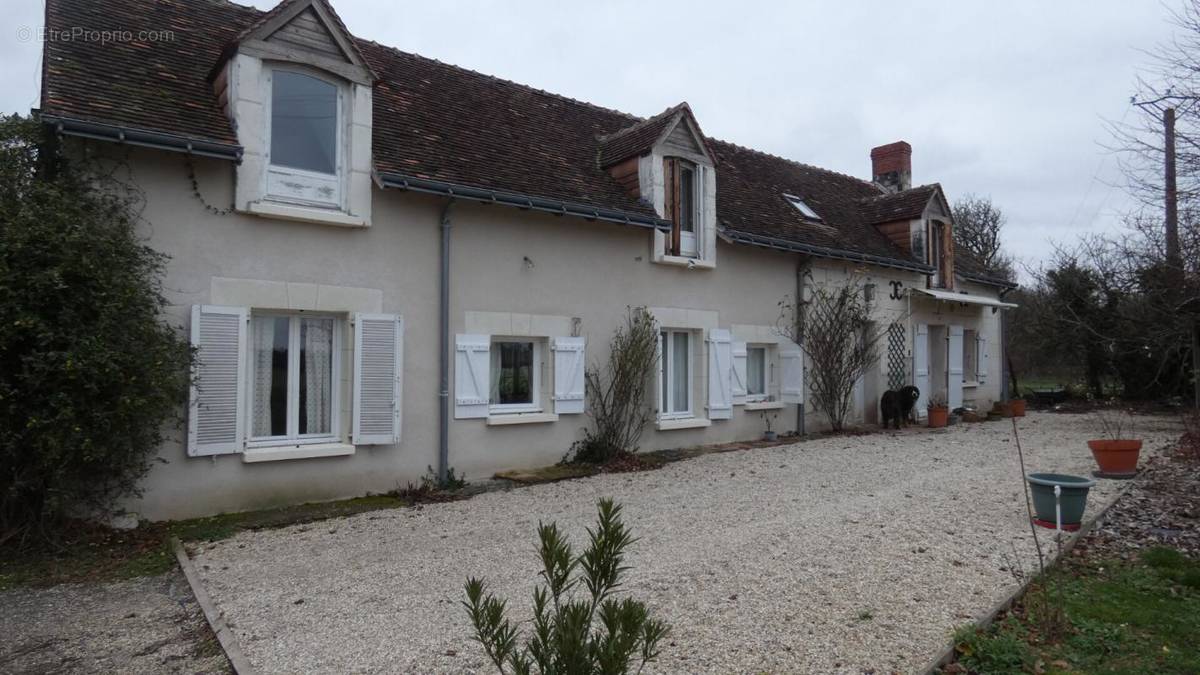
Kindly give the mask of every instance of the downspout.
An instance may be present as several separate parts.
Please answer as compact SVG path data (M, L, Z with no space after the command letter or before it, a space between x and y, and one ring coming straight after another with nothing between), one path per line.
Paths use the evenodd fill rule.
M449 464L448 455L449 394L449 359L450 269L451 208L455 199L452 197L446 201L440 217L441 243L440 248L440 288L439 309L440 369L438 462L437 476L440 484L445 484Z

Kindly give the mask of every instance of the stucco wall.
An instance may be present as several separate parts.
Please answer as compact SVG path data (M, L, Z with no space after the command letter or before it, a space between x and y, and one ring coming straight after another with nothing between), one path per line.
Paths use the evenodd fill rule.
M131 178L147 195L144 229L151 246L171 256L164 288L172 304L170 320L186 330L192 304L214 303L214 286L223 294L220 278L288 282L305 293L312 283L378 304L377 311L402 314L405 321L402 441L396 446L361 446L349 457L244 463L240 454L188 459L182 429L161 450L139 499L130 500L127 508L151 519L170 519L383 492L419 479L437 460L439 219L444 200L432 196L374 189L372 227L358 229L276 220L237 213L219 215L207 210L193 192L183 156L152 151L116 149L126 161ZM579 334L587 338L587 363L605 360L608 340L630 306L650 306L669 316L683 309L715 313L717 327L767 335L778 318L778 300L795 292L797 256L718 242L715 270L651 264L651 233L639 228L460 202L452 210L451 334L478 331L480 311L578 318ZM478 419L450 421L450 464L470 478L482 478L502 469L544 465L559 460L581 433L586 415L563 415L555 422L497 427ZM707 428L666 431L648 427L641 442L644 450L757 438L764 428L760 413L735 406L731 420L716 420ZM814 280L833 283L855 274L876 285L878 325L907 317L910 301L890 299L889 280L901 280L907 289L924 283L920 275L818 260L812 263ZM229 163L193 159L200 193L209 204L225 208L231 203L233 182ZM705 417L707 345L698 339L694 345L696 413ZM995 326L994 344L1000 344L997 318L976 309L977 317L961 316L963 325ZM779 409L774 427L784 432L796 428L796 406ZM995 398L999 382L999 359L993 355L986 395ZM349 368L343 367L343 428L348 425ZM819 411L805 421L810 432L825 425ZM936 323L936 309L920 308L928 323Z

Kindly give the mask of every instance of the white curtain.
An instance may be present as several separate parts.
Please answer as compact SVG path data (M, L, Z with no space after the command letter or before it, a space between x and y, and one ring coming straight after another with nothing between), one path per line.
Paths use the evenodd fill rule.
M333 321L328 319L302 319L301 334L304 363L305 380L302 384L305 390L305 400L306 428L299 431L310 434L331 432L332 370L332 339Z
M271 400L273 365L273 357L275 321L274 317L254 317L252 329L254 348L253 360L254 380L252 423L252 435L258 437L271 436Z

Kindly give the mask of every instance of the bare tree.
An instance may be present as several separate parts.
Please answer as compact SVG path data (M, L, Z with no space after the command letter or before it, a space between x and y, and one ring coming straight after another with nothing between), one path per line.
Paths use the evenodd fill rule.
M968 194L956 201L952 208L955 244L958 251L965 251L989 272L1010 280L1015 279L1015 272L1012 260L1002 249L1001 234L1006 222L1006 217L1000 208L994 205L990 198Z
M877 346L880 339L886 334L885 330L871 330L871 303L867 300L864 286L855 279L844 284L813 285L809 299L794 303L789 297L780 302L781 312L776 331L799 345L809 361L806 379L812 402L827 415L833 431L842 431L852 407L852 399L855 385L879 359Z
M585 373L588 414L594 424L585 431L584 439L574 445L570 454L575 461L604 463L622 454L636 452L643 430L653 416L651 402L647 397L650 374L655 373L658 360L658 327L652 315L643 307L628 309L625 325L615 331L611 341L608 361L602 366L589 367Z

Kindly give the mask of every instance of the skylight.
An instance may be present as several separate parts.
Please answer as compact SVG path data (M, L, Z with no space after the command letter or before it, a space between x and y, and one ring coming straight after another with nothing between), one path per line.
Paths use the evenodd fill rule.
M785 199L804 215L808 219L819 221L822 220L820 216L799 197L789 194L784 194Z

